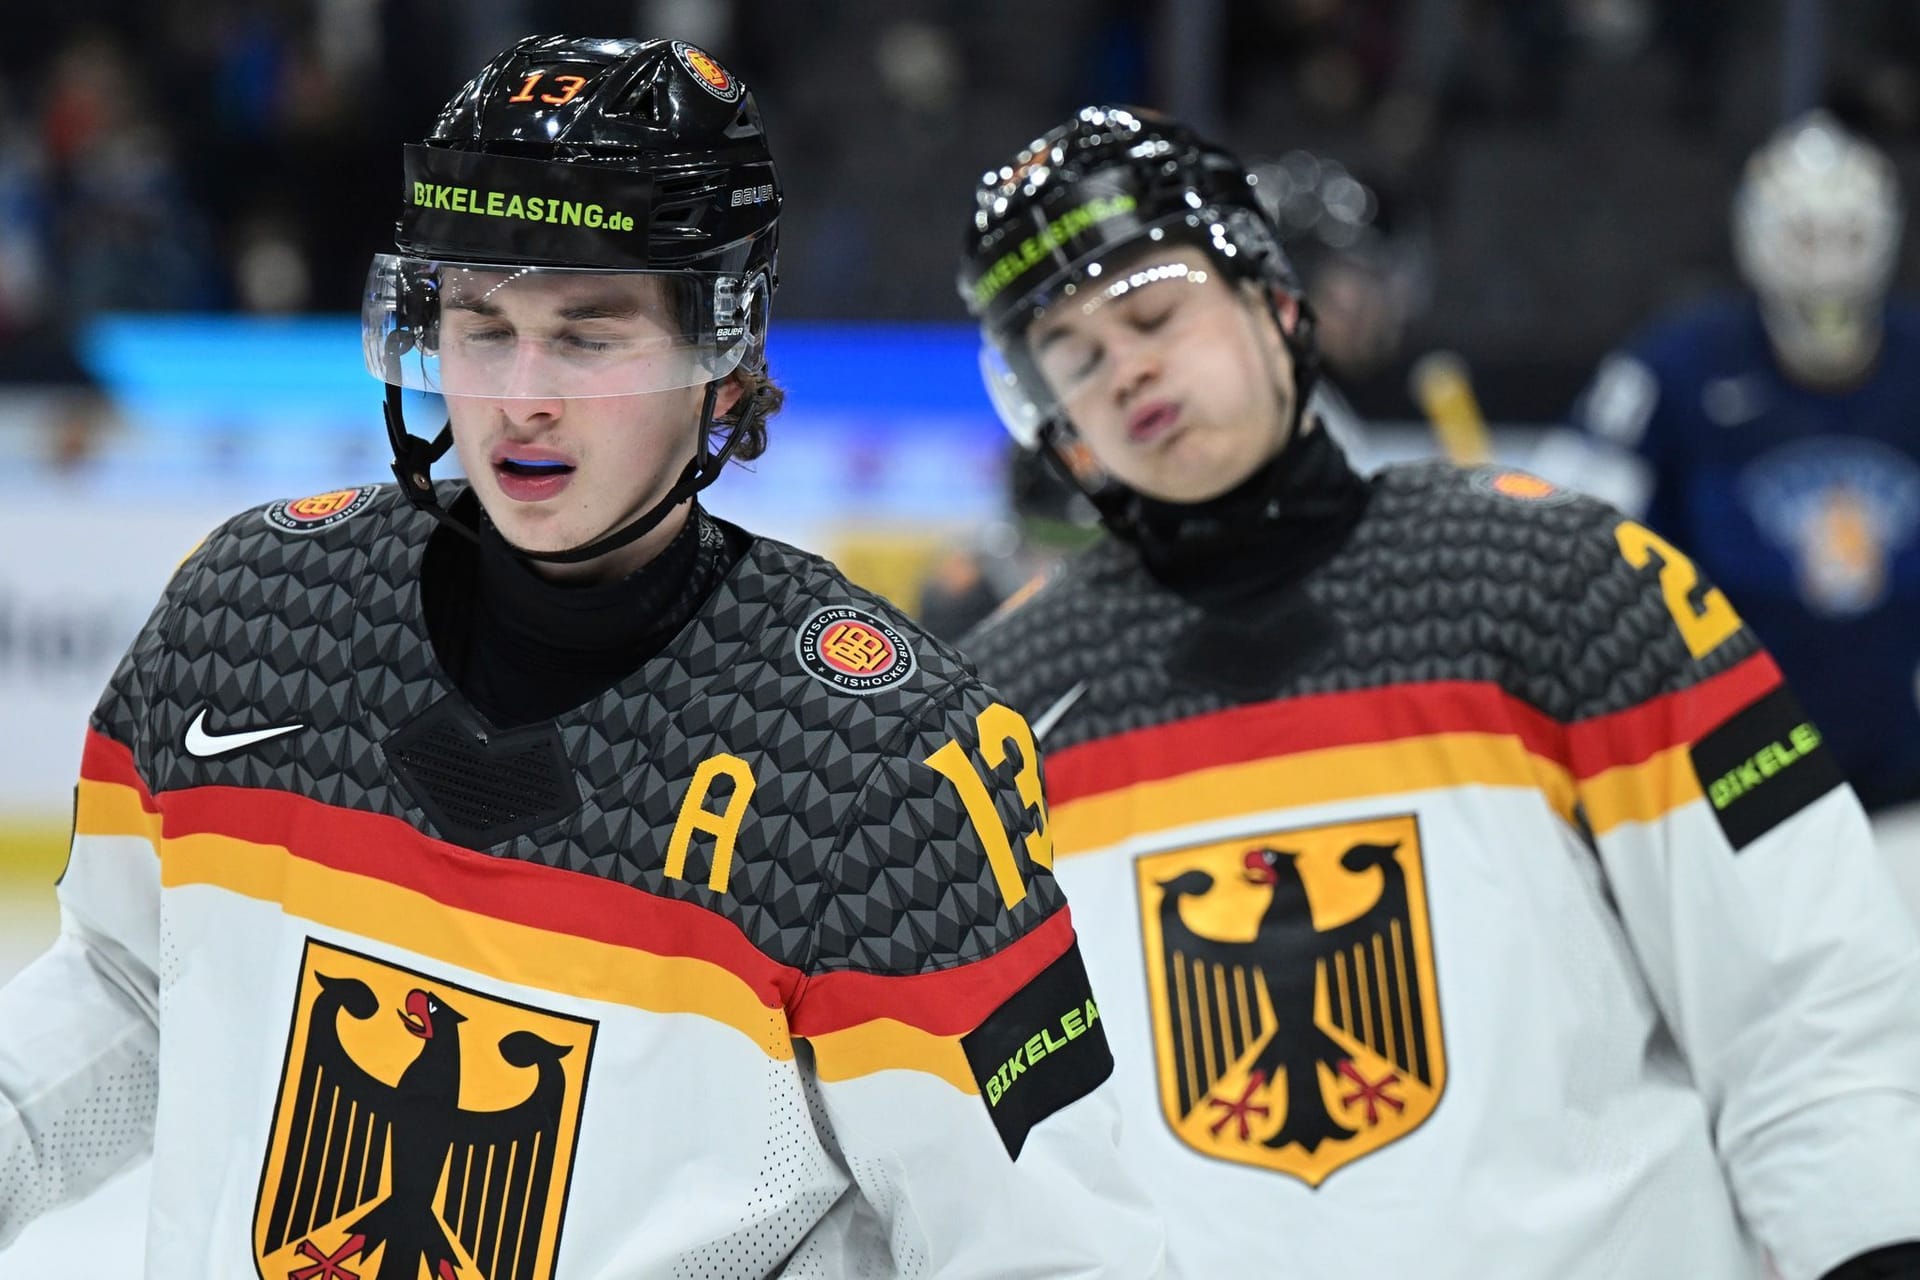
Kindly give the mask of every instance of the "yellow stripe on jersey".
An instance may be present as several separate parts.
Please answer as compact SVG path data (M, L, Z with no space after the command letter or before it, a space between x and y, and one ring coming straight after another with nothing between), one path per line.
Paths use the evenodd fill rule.
M139 836L158 849L161 838L161 818L144 807L140 790L130 785L86 779L79 781L75 820L75 834L86 836Z
M815 1050L817 1074L822 1081L831 1082L850 1079L894 1068L913 1069L937 1076L962 1093L978 1094L979 1090L958 1036L938 1036L890 1018L882 1018L837 1031L817 1034L809 1039Z
M420 892L293 857L285 848L200 832L164 842L161 873L163 889L202 884L277 906L289 914L350 934L410 950L504 981L659 1013L692 1013L735 1028L773 1059L790 1060L793 1053L782 1009L765 1006L742 980L718 965L690 957L665 956L523 925L437 903Z
M1603 771L1580 783L1580 793L1593 834L1602 835L1627 822L1652 822L1687 804L1704 798L1686 745L1665 749L1636 765L1619 766Z
M139 788L121 783L82 780L75 826L81 836L139 836L157 851L162 889L207 886L278 908L289 915L349 934L413 951L507 982L655 1012L693 1014L734 1027L774 1060L791 1061L793 1050L784 1009L763 1003L750 984L726 967L697 957L665 955L516 922L439 902L417 889L298 857L283 846L203 831L162 837L160 815L146 811ZM958 1036L938 1035L883 1017L811 1036L821 1080L841 1082L896 1068L931 1074L969 1096L979 1093Z
M1470 785L1540 788L1561 817L1572 822L1574 786L1564 766L1530 753L1511 734L1456 732L1377 743L1334 747L1206 769L1057 804L1051 812L1057 851L1066 856L1112 847L1132 835L1272 810Z

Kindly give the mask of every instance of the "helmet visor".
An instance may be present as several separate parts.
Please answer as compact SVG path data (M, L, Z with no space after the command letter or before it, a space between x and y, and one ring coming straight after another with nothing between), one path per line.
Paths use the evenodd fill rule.
M443 395L509 399L583 398L642 394L698 385L726 376L753 355L765 330L766 287L762 278L691 272L615 271L452 262L381 253L370 267L362 310L363 353L370 373L391 385Z
M1173 341L1181 330L1161 328L1183 294L1219 274L1212 258L1196 244L1171 242L1161 246L1150 239L1127 244L1079 263L1032 294L1032 321L1016 335L985 330L980 355L981 376L996 410L1012 436L1024 446L1034 447L1046 422L1071 418L1076 404L1099 392L1109 378L1115 330L1145 333L1151 342ZM1109 308L1124 309L1126 319L1104 324L1101 313Z

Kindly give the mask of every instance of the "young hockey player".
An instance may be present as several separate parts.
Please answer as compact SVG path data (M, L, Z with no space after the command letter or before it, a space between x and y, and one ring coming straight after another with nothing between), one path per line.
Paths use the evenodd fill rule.
M728 458L757 455L776 394L762 364L781 194L756 105L739 80L708 54L676 40L524 39L494 59L447 105L424 144L407 148L397 252L375 260L363 313L366 360L388 388L398 486L351 488L238 514L188 557L109 686L87 734L60 941L0 994L0 1240L151 1145L155 1166L145 1274L156 1277L953 1276L1158 1274L1163 1232L1116 1162L1110 1052L1057 886L1030 730L947 650L818 559L713 518L694 499ZM403 386L444 394L451 423L435 442L410 433L400 413ZM435 483L428 468L451 444L469 479Z
M1100 507L1111 535L962 646L1026 715L1047 751L1054 844L1119 1064L1127 1164L1150 1178L1178 1266L1195 1275L1758 1277L1767 1254L1786 1278L1914 1275L1920 1252L1920 943L1874 858L1861 808L1761 646L1680 550L1613 510L1514 471L1422 463L1360 477L1303 406L1314 378L1312 319L1240 161L1175 122L1140 110L1091 107L1039 138L979 183L959 287L982 328L988 385L1014 435L1053 456Z

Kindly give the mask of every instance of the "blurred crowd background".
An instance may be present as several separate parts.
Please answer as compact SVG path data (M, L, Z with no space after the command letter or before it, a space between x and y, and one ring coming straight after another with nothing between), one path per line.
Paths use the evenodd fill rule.
M1500 457L1523 462L1572 408L1604 357L1657 313L1739 283L1727 220L1744 161L1781 123L1818 104L1886 152L1907 192L1920 189L1920 5L1903 0L833 0L66 0L10 9L0 76L0 457L25 483L0 520L0 697L14 754L0 753L0 835L21 807L59 808L69 759L56 715L79 718L172 564L209 522L254 501L381 479L387 469L376 388L360 368L354 322L369 256L392 245L401 144L422 137L440 103L493 51L526 32L674 34L712 51L757 91L787 194L771 356L791 394L764 462L715 491L720 510L744 494L762 531L813 543L910 608L948 608L954 628L1073 538L1037 547L1010 531L1020 501L1060 530L1076 519L1033 473L1016 470L978 382L952 274L977 175L1085 102L1157 105L1198 124L1253 159L1320 316L1319 337L1336 383L1363 423L1353 441L1364 462L1439 449L1408 371L1437 350L1465 370ZM1916 282L1914 237L1905 238L1893 284Z
M1472 363L1490 417L1531 422L1558 415L1598 355L1653 307L1731 278L1724 211L1741 160L1790 109L1823 100L1913 172L1920 145L1920 6L1891 0L1251 0L846 0L817 6L734 0L75 0L11 8L0 92L0 362L16 383L84 375L71 335L101 313L192 311L272 313L354 311L367 259L391 237L399 143L419 137L438 105L491 50L526 31L671 32L714 50L759 93L789 196L778 315L790 319L953 321L962 315L949 287L960 223L976 173L1086 100L1158 104L1198 121L1247 154L1280 163L1295 151L1338 163L1365 189L1364 204L1296 203L1291 230L1303 258L1360 258L1387 279L1375 298L1335 284L1333 327L1406 331L1352 334L1346 356L1362 409L1395 414L1395 379L1371 380L1392 346L1450 345Z

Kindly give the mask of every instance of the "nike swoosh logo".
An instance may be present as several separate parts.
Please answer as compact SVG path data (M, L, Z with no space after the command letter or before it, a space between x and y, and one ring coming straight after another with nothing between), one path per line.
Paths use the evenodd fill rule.
M1066 713L1080 698L1085 692L1089 683L1083 680L1054 702L1036 719L1032 722L1031 728L1036 742L1044 739Z
M211 733L205 727L208 711L203 708L188 727L183 741L187 753L198 758L211 758L303 729L303 724L293 724L227 733Z

